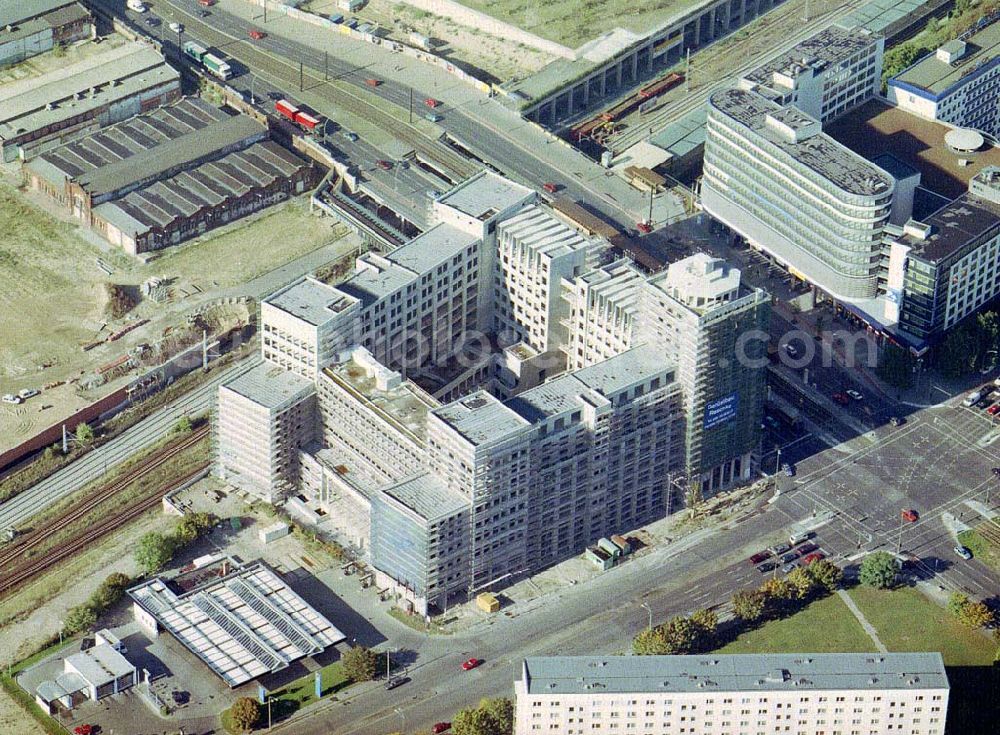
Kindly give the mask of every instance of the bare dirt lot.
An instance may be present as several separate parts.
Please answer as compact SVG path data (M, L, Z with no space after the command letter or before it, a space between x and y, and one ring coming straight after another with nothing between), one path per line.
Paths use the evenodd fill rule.
M554 58L542 52L455 22L448 18L431 14L391 0L372 0L356 15L359 19L378 22L391 38L410 44L409 34L411 30L429 37L435 45L433 52L466 67L471 71L481 70L501 81L536 71ZM335 0L312 0L308 7L313 13L330 14L339 12Z
M169 250L145 264L99 243L90 233L86 234L16 188L10 178L0 180L0 227L7 235L0 243L0 303L0 330L0 393L11 393L92 374L98 366L109 363L141 343L153 344L168 330L184 325L188 314L223 295L231 295L239 285L318 248L344 233L329 221L309 214L306 199L288 202ZM84 393L71 384L48 390L18 406L0 404L0 448L11 446L107 392L112 386ZM165 279L170 297L163 304L144 299L124 317L114 320L105 315L106 286L109 282L137 288L152 275ZM99 340L137 319L150 321L117 340L83 352L82 345ZM109 275L97 266L98 257L114 271Z

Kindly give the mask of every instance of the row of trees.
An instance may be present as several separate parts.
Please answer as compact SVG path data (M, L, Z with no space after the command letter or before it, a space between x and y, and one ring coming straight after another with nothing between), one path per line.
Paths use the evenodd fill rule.
M140 537L135 553L136 561L145 574L154 574L163 569L170 561L177 551L193 542L209 530L217 520L215 516L209 513L197 512L186 514L172 533L168 534L152 531Z
M948 610L964 625L971 628L987 628L995 622L995 616L992 610L983 602L970 600L966 594L955 592L949 597Z
M102 613L122 598L126 590L132 582L131 578L124 573L116 572L109 575L90 596L86 601L69 609L63 624L63 632L70 636L87 629L94 625Z
M731 599L733 614L737 621L744 625L754 625L764 620L787 616L817 596L833 592L843 580L843 570L825 559L793 570L784 578L768 578L757 589L737 591ZM633 640L633 652L638 655L670 655L700 653L714 648L719 642L719 622L717 614L710 610L700 610L689 616L677 616L660 625L641 631Z

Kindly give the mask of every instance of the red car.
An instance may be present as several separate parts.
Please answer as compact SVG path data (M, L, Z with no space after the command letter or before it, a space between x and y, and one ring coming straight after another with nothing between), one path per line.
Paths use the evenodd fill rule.
M544 183L543 188L546 192L551 193L555 193L557 190L557 185L553 183Z
M435 108L440 105L439 101L433 98L426 98L425 101L425 105L431 108Z
M646 222L640 222L635 226L639 232L644 234L648 234L652 232L652 228L650 224Z
M771 552L766 550L753 554L749 559L749 564L755 565L771 557Z
M484 662L480 659L476 658L471 658L466 661L462 663L462 668L467 671L471 670L481 665Z
M74 735L92 735L93 731L93 727L89 724L82 724L75 727L73 731Z
M432 726L431 732L437 735L446 731L450 729L452 723L448 722L439 722Z
M987 408L987 413L994 416L1000 413L1000 403L996 403Z
M850 398L844 393L839 392L832 395L832 399L837 403L841 405L848 405L850 402Z
M377 167L381 169L386 171L391 170L392 166L391 162L384 160L377 160L376 163Z
M259 30L254 29L249 31L249 37L254 40L259 40L263 39L266 35L265 33Z
M808 554L804 558L803 556L802 563L808 565L825 558L825 554L819 551Z
M817 544L810 542L808 542L798 547L798 551L800 555L807 555L815 551L819 548Z
M372 87L376 87L380 86L381 82L380 80L373 78L369 78L365 80L365 85Z
M916 510L910 509L904 509L901 514L903 519L907 522L916 522L918 519L918 514Z
M198 0L198 4L204 7L209 7L213 6L216 2L216 0Z

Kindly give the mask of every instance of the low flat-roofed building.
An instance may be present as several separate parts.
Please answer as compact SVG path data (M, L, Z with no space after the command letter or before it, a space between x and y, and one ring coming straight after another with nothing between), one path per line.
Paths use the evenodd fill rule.
M35 78L29 78L0 87L0 142L4 160L27 159L80 133L99 129L178 99L181 94L179 72L167 64L155 47L142 41L137 41L93 55L77 63Z
M967 188L969 180L985 166L1000 166L1000 149L986 142L977 150L956 151L945 143L945 136L955 129L950 125L922 118L877 100L872 100L827 126L826 133L841 144L870 160L887 153L917 169L921 175L921 186L950 199L960 196Z
M18 63L27 58L46 52L57 46L93 37L95 30L94 18L88 9L76 0L12 0L0 5L0 66Z
M93 646L63 659L63 673L50 680L41 682L35 689L35 702L51 715L60 706L68 710L74 708L84 697L96 702L108 696L122 692L138 683L137 667L124 656L126 649L118 637L105 628L95 633Z
M226 558L170 578L156 577L128 590L135 618L146 635L156 637L162 629L170 633L232 688L264 675L281 670L300 659L317 654L345 639L344 634L296 593L262 560L241 566Z
M270 140L267 126L246 115L231 116L198 98L186 98L173 105L160 108L77 139L45 153L24 165L30 186L64 204L74 216L128 253L136 254L167 247L304 191L314 176L314 168L303 159Z
M941 735L945 730L949 696L949 683L941 655L934 653L825 653L659 656L550 656L524 659L515 682L515 735L532 735L539 732L590 733L614 722L622 732L738 735L780 731L786 722L793 722L794 733L857 732L880 735L904 732L913 735ZM838 726L837 719L852 721Z
M934 54L927 55L888 81L887 98L890 103L908 112L927 119L945 122L961 127L974 128L994 136L1000 135L1000 118L997 113L1000 99L1000 23L994 22L964 38L950 40L937 49Z

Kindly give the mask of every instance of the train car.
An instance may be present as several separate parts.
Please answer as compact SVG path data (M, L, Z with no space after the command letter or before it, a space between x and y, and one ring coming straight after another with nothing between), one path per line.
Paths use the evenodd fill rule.
M202 59L202 63L209 72L215 76L223 80L229 79L232 75L232 71L230 65L217 56L211 53L206 53Z
M282 116L289 120L294 122L296 121L296 117L300 112L299 108L287 100L281 99L275 102L275 110Z
M294 116L294 121L302 127L310 131L314 130L323 122L321 117L299 109Z
M677 73L671 73L665 77L639 90L639 97L644 100L649 99L669 90L684 80L684 76Z
M184 54L200 63L201 63L208 52L206 48L193 41L185 41L182 47Z

